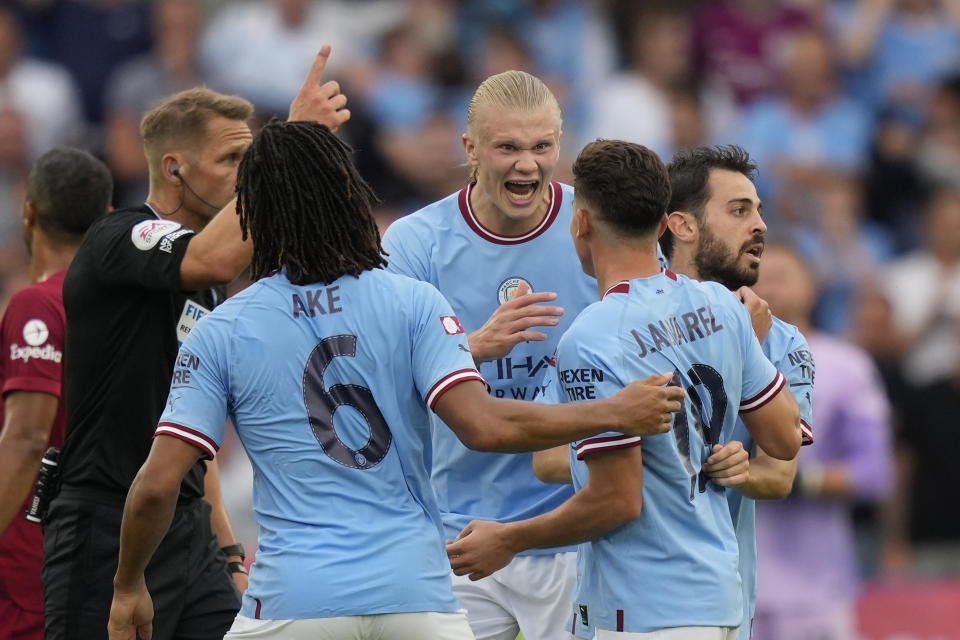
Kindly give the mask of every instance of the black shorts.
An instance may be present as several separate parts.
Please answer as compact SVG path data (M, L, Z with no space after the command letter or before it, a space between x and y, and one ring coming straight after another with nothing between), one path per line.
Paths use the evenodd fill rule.
M94 640L107 637L107 625L113 594L113 578L117 568L122 505L78 499L74 496L61 494L51 504L44 526L43 578L46 640ZM169 530L146 569L146 583L154 603L153 640L221 640L231 625L240 607L240 596L226 567L226 558L219 549L210 527L210 507L204 500L199 500L188 505L178 506Z

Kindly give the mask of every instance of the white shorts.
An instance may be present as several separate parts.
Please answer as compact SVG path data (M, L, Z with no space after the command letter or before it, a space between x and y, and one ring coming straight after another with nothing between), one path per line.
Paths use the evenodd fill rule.
M568 640L572 637L567 626L571 611L573 590L576 582L576 552L566 552L557 554L516 557L505 567L484 579L472 582L465 576L452 576L453 590L467 614L471 629L478 640L514 640L520 631L527 640Z
M632 632L618 632L598 629L594 637L597 640L736 640L739 628L715 627L708 627L699 626L695 627L677 627L661 629L653 632L638 633Z
M472 640L473 636L468 625L465 610L454 612L419 612L286 620L257 620L238 615L223 640Z

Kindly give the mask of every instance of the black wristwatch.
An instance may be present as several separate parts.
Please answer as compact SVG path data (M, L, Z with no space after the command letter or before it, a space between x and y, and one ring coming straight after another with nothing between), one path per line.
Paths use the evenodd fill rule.
M242 545L238 543L233 543L235 544L225 546L220 549L227 557L235 556L239 556L241 559L241 561L245 560L245 554L244 549Z

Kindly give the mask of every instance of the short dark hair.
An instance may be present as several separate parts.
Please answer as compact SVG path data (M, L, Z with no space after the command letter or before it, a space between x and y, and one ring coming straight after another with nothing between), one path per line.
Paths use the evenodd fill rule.
M605 140L599 139L586 145L579 154L573 165L574 183L575 192L580 199L597 207L597 216L620 232L632 236L643 235L656 228L666 212L671 190L666 168L655 152L641 145L619 140Z
M378 200L371 188L357 171L350 157L352 150L325 126L314 122L283 122L275 119L260 130L239 165L237 184L237 208L244 239L249 235L254 245L250 276L259 279L278 269L286 269L288 278L293 284L330 283L344 275L358 276L363 271L386 266L378 229L371 210Z
M74 148L62 147L47 151L33 164L27 179L26 198L33 206L37 216L37 225L52 239L63 242L77 243L94 221L107 212L111 200L113 187L112 175L104 164L86 151Z
M735 145L723 145L721 146L704 146L681 150L674 155L668 167L669 177L672 189L672 194L668 208L669 212L680 211L690 213L702 224L705 206L710 197L709 186L709 175L711 170L718 169L742 173L752 181L755 177L757 166L742 147ZM674 239L669 227L660 237L660 246L667 258L673 255Z

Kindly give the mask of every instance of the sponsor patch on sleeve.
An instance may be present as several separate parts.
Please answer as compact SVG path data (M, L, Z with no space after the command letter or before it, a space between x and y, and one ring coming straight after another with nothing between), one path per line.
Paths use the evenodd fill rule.
M440 318L443 328L448 335L452 335L465 333L465 330L459 322L456 316L441 316Z
M151 249L155 246L164 238L181 229L182 225L173 221L157 220L145 220L135 225L131 231L131 239L135 247L142 251L146 251Z

